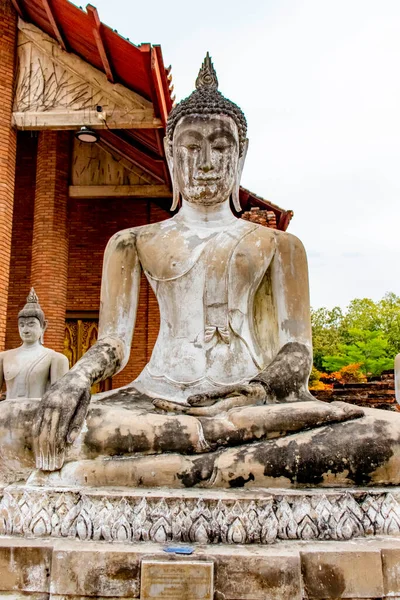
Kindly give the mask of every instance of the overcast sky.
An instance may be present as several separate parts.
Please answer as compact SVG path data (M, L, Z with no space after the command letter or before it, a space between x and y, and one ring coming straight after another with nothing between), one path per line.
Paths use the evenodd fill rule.
M257 194L295 213L288 230L303 240L309 257L311 300L313 307L340 305L344 307L355 297L381 298L388 290L400 294L400 173L400 0L191 0L154 0L146 2L135 0L92 0L99 10L101 20L135 43L149 42L161 45L166 66L171 63L177 101L192 92L199 67L207 50L211 53L223 94L240 105L248 119L250 146L241 184Z

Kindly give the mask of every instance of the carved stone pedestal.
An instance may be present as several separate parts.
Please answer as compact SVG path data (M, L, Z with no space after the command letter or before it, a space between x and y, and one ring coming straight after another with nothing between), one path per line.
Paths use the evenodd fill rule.
M11 485L0 491L0 535L22 536L28 538L62 538L125 543L148 542L166 543L173 542L211 544L271 544L280 540L330 540L341 541L364 536L400 535L400 488L314 489L293 490L273 489L254 490L250 489L233 491L188 489L184 490L111 488L56 488L22 485Z
M129 598L144 600L314 600L346 598L369 599L400 598L400 536L400 492L399 488L343 490L328 489L287 491L277 489L232 491L208 490L190 490L60 489L13 485L3 489L0 505L0 597L22 600L77 600Z

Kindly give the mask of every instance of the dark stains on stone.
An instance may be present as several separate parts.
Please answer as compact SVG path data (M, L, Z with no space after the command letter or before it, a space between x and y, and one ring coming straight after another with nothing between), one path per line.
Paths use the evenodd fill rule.
M89 570L83 584L84 589L96 596L104 596L105 593L109 593L112 591L119 592L122 581L126 583L129 587L139 581L139 565L135 564L127 566L122 566L119 564L111 564L106 571L102 568L95 567Z
M183 473L178 473L177 475L178 479L182 481L182 484L186 487L194 487L202 483L211 479L214 469L214 464L220 453L216 452L211 454L205 454L200 457L193 460L190 470Z
M321 598L342 598L346 587L344 576L340 568L333 565L323 563L323 558L318 554L318 564L313 560L306 560L302 561L302 568L303 576L307 593L310 597Z
M187 432L187 428L177 419L179 418L170 417L164 424L161 429L159 434L155 436L153 447L155 452L159 453L166 452L183 452L189 454L196 453L196 449L193 443L190 433Z
M254 474L250 473L247 479L246 479L241 476L239 476L229 481L229 485L231 488L235 488L244 487L245 484L251 481L255 480Z
M96 435L96 431L92 431L91 427L85 437L85 445L87 449L87 458L94 458L100 455L109 456L117 456L135 453L145 453L151 451L152 448L147 436L143 432L135 434L130 432L122 434L119 426L113 433L103 440L99 439Z
M90 373L92 384L114 374L120 366L121 362L116 349L110 343L99 340L95 345L90 348L83 358L82 361L87 358L91 367L91 373Z
M240 429L232 430L227 433L218 421L212 417L198 417L198 419L201 424L204 436L211 449L215 449L220 446L232 446L239 445L245 442L245 429Z
M273 361L268 366L265 370L258 374L252 381L261 383L265 388L269 401L281 402L299 400L312 399L312 395L308 393L307 384L312 362L312 355L310 349L306 346L298 342L290 342L283 346Z
M129 568L129 567L118 566L115 571L111 573L111 577L116 580L123 581L133 581L137 579L139 574L139 568L136 564L135 566Z
M315 432L309 440L294 439L285 444L270 441L266 443L257 443L253 455L253 459L264 467L264 476L272 478L286 477L293 485L318 485L324 481L324 476L330 473L334 475L345 474L346 478L356 485L366 485L370 483L372 474L379 466L386 464L393 454L392 446L394 442L391 438L388 424L383 421L376 421L366 435L364 421L354 421L343 424L330 426ZM238 462L242 462L244 457L238 456Z
M114 240L116 243L116 250L121 252L135 248L136 244L136 235L134 231L131 231L115 235Z
M107 422L107 409L104 402L95 402L91 407L87 418L88 430L84 437L86 458L94 458L101 455L110 456L131 455L135 453L156 454L168 452L175 452L185 454L193 454L198 453L193 437L185 424L178 417L165 416L164 423L154 428L154 435L150 436L143 431L136 432L135 416L148 413L148 408L153 408L152 400L144 396L139 397L137 403L132 402L133 398L122 391L115 396L113 403L119 410L121 426L117 423L113 430ZM100 434L104 428L107 432L107 436Z

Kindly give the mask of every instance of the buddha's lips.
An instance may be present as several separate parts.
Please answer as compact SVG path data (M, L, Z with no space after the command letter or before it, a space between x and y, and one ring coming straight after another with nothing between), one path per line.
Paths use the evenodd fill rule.
M221 177L211 177L209 178L195 178L194 182L200 185L201 185L213 183L220 181Z

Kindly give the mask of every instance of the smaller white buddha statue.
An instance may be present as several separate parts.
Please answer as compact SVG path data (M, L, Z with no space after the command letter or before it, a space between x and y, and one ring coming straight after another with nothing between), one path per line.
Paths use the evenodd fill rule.
M0 390L5 379L6 385L6 399L31 398L42 398L44 394L54 382L61 378L69 369L69 365L67 357L60 353L43 346L43 336L47 326L44 313L40 306L37 295L32 287L26 304L18 315L19 334L23 344L20 347L2 352L0 352Z

